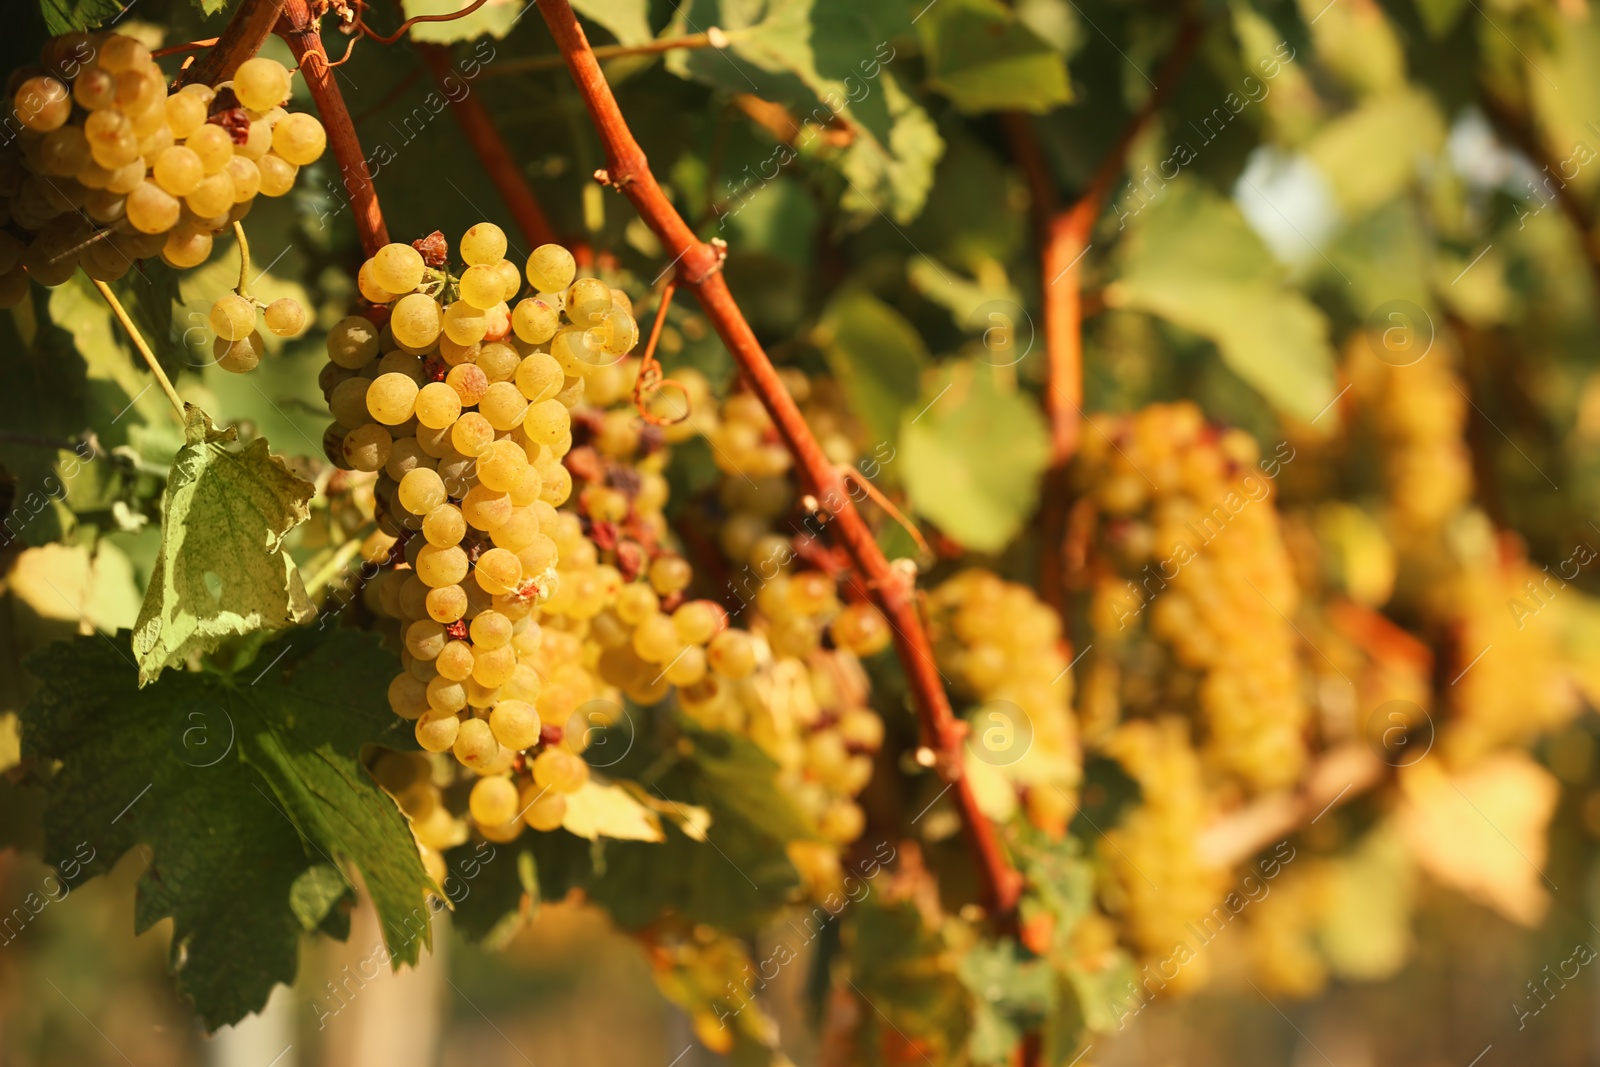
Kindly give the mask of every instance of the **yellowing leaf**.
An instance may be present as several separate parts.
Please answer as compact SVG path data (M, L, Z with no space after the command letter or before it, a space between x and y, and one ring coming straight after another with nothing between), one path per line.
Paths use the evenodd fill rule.
M602 836L626 840L657 842L665 840L658 816L642 804L623 788L617 785L589 780L579 791L567 795L567 807L563 827L569 832L592 841Z
M311 608L295 565L282 548L282 537L306 518L314 487L288 470L260 438L240 451L228 448L238 440L235 428L217 430L203 410L187 404L186 443L176 456L163 499L162 546L134 629L133 644L143 686L192 652L213 650L225 637L287 626L310 619Z
M12 592L41 617L85 623L101 631L112 632L132 626L138 611L139 596L130 561L117 547L102 541L92 556L84 546L51 544L20 553L7 580Z
M1546 833L1560 790L1550 773L1522 752L1504 752L1487 757L1470 770L1449 775L1438 758L1425 759L1401 772L1402 805L1398 813L1399 822L1419 866L1436 880L1528 927L1538 924L1549 904L1541 873L1548 851Z
M1327 865L1328 894L1318 933L1320 946L1336 975L1349 980L1378 981L1392 976L1405 963L1413 942L1411 930L1415 869L1402 836L1391 823L1384 823L1365 837L1349 855Z

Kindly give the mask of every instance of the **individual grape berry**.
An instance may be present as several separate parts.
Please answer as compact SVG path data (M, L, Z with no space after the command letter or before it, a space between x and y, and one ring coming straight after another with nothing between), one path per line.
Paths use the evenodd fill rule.
M482 826L499 826L516 818L520 808L518 788L509 778L496 776L480 778L474 785L469 796L469 809L475 822ZM471 764L464 757L461 762Z
M493 548L483 554L478 560L475 572L480 586L492 595L499 595L514 592L522 580L521 563L517 556L505 548Z
M462 408L461 397L447 382L430 382L422 387L415 402L414 413L419 423L428 428L441 429L452 426L459 416Z
M274 153L269 152L255 160L259 171L261 196L278 197L287 194L293 187L298 171L298 167Z
M282 64L273 59L255 56L240 64L233 76L233 89L242 106L257 111L266 111L284 102L290 92L290 73Z
M458 344L471 344L484 339L488 326L484 312L463 299L450 303L444 310L443 319L443 330L450 339Z
M149 48L135 38L119 34L112 34L106 38L100 49L97 62L104 69L113 74L147 67L151 61Z
M208 258L213 246L213 239L211 233L201 230L186 230L180 226L167 233L166 241L161 252L161 258L171 266L182 269L197 266Z
M525 823L534 830L544 832L552 831L562 826L568 806L565 794L530 784L521 791L520 799Z
M757 663L754 646L749 634L744 630L727 629L713 637L708 647L708 661L713 670L725 677L735 680L745 678L754 673Z
M396 341L409 347L424 350L433 345L439 337L442 326L442 317L437 303L429 296L419 293L411 293L402 297L394 304L389 325Z
M552 747L544 750L533 760L533 774L535 785L568 794L578 791L589 780L589 768L582 758L564 748Z
M399 482L396 498L399 504L414 515L425 516L434 509L446 503L448 496L443 480L436 471L423 467L419 467L407 473Z
M42 133L61 128L71 115L72 99L65 85L53 78L40 76L28 79L18 86L13 96L13 116L27 129Z
M372 322L362 316L349 316L333 326L329 332L326 345L330 360L339 366L353 370L358 370L365 366L377 355L379 347L379 332Z
M209 314L210 325L218 337L229 340L237 340L247 337L256 329L257 309L251 301L236 294L229 293L219 298L213 305Z
M586 278L573 282L566 295L565 310L568 317L575 325L585 328L597 325L601 316L613 307L611 291L600 279Z
M268 330L278 336L289 337L297 335L304 330L307 320L306 309L295 300L288 298L281 298L272 302L264 309L263 320Z
M435 588L459 584L467 575L470 565L467 555L460 547L439 548L425 544L418 552L415 567L417 578L428 587Z
M115 75L97 66L84 71L74 82L72 92L74 101L89 112L111 107L114 103L116 84ZM204 107L202 103L200 121L204 121Z
M164 103L166 122L174 137L180 139L187 138L205 122L207 117L207 105L195 95L181 92L167 97ZM79 81L75 88L75 96L84 79L81 75ZM92 106L85 103L86 108Z
M427 269L421 253L410 245L396 242L383 246L370 260L373 280L390 292L396 295L410 293L420 285Z
M836 616L830 625L830 633L836 645L859 656L871 656L884 650L890 642L891 635L887 621L874 605L861 602L848 605Z
M501 701L495 705L489 719L491 729L499 743L506 748L519 751L532 747L540 741L541 719L534 705L521 700L509 699Z
M321 123L313 116L303 113L291 113L279 120L272 128L272 144L274 152L289 162L300 167L316 161L322 154L326 146L326 133Z
M487 310L501 302L504 284L495 265L469 266L459 280L459 292L462 299L473 308Z
M343 452L350 469L367 472L374 472L382 468L386 463L392 447L392 438L387 428L371 423L366 423L351 430L345 437L343 443Z
M259 363L264 352L264 342L259 332L252 331L239 340L231 341L219 336L213 342L213 355L218 366L232 373L245 373L255 368Z
M576 262L568 250L556 244L546 244L535 248L529 256L526 266L526 273L529 281L540 293L562 293L571 285L576 272Z
M166 149L157 156L152 167L151 176L159 187L173 196L185 196L198 187L205 174L201 159L193 149L183 145L175 145Z
M208 123L199 127L186 139L185 144L199 159L206 175L216 174L223 170L234 154L234 143L227 131L218 125Z
M255 162L235 153L222 172L231 181L235 205L250 204L259 191L261 180L259 168Z
M397 426L411 418L419 390L412 378L400 373L392 372L379 375L374 381L367 392L368 409L373 419L386 425Z
M128 221L136 230L146 234L164 234L178 222L181 212L181 206L178 200L152 182L143 181L127 195L124 209Z

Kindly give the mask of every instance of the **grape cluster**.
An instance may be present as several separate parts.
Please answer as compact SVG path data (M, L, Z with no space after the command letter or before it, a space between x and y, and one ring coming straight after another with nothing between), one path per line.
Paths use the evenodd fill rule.
M193 83L169 93L165 77L142 42L116 33L75 33L52 39L43 50L40 66L13 74L6 111L17 134L0 159L0 306L13 306L23 298L29 278L49 286L64 283L80 265L93 278L107 282L125 275L135 260L158 254L173 267L194 267L209 256L214 234L246 214L256 195L281 196L290 190L300 167L318 160L327 144L324 128L314 116L285 110L292 75L280 62L258 56L241 64L232 81L215 88Z
M244 373L254 369L259 363L265 350L264 341L256 326L258 313L270 332L280 337L292 337L304 332L308 317L305 307L291 298L282 298L264 305L237 290L220 297L209 311L209 324L214 332L213 355L219 367L234 373Z
M982 748L977 757L1004 770L1022 788L1027 816L1036 827L1058 838L1065 834L1081 776L1081 750L1071 707L1072 686L1059 617L1025 585L1004 581L990 571L974 568L959 573L932 590L929 600L936 658L962 691L978 700L972 745Z
M1140 954L1149 961L1168 961L1176 945L1192 943L1195 933L1227 891L1228 870L1204 862L1196 845L1211 816L1201 757L1191 743L1187 721L1170 715L1156 720L1135 719L1119 725L1103 747L1140 786L1141 803L1105 834L1109 847L1101 854L1117 877L1107 896L1108 909L1124 918L1128 934ZM1175 992L1192 991L1206 984L1211 968L1211 957L1203 951L1186 960L1170 982Z
M1077 474L1082 492L1100 509L1107 566L1097 577L1091 613L1097 637L1108 657L1121 650L1131 657L1123 697L1126 710L1191 702L1202 715L1208 763L1255 789L1284 788L1298 781L1308 756L1304 737L1309 717L1293 624L1299 594L1272 498L1274 486L1254 440L1242 432L1209 427L1194 404L1154 405L1130 416L1094 416L1095 432L1085 433ZM1137 660L1151 651L1135 640L1149 631L1168 647L1177 665ZM1165 679L1166 690L1146 693L1152 679Z

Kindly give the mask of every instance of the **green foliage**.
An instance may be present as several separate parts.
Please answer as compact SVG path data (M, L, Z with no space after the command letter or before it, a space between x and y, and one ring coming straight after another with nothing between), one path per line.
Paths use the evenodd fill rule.
M1025 1033L1040 1026L1053 1005L1056 993L1055 980L1048 963L1033 957L1012 940L975 945L962 959L958 974L972 998L974 1007L969 1046L972 1061L979 1065L1008 1065Z
M39 7L44 17L45 26L50 34L56 35L74 31L92 29L116 18L124 11L126 6L116 0L39 0ZM205 0L209 6L215 0Z
M843 291L825 310L815 336L834 374L847 393L853 411L861 418L875 441L895 440L901 419L917 400L920 379L930 363L927 347L915 329L902 315L869 293L852 287Z
M1033 402L1001 381L1001 371L981 360L966 360L944 366L924 390L924 409L910 414L900 430L900 463L906 490L915 509L969 549L980 552L999 552L1018 532L1037 502L1038 480L1048 462L1049 448L1043 420Z
M930 87L950 98L959 110L969 113L1012 109L1042 114L1073 99L1064 57L998 0L943 0L928 7L917 23L928 67Z
M1193 180L1179 179L1138 212L1120 246L1118 280L1107 290L1107 301L1115 306L1152 313L1213 340L1228 365L1284 413L1310 421L1334 398L1333 359L1326 320L1313 303L1286 285L1281 270L1234 205Z
M163 501L162 549L134 631L133 646L139 660L141 685L159 676L163 669L197 651L212 651L225 638L304 622L312 613L298 570L282 548L283 536L308 517L314 486L290 472L259 437L240 451L229 448L239 439L235 427L218 431L200 408L189 404L185 443L175 459Z
M104 874L126 851L147 845L152 858L139 886L135 925L141 932L165 917L174 921L170 966L209 1028L232 1022L262 1007L275 982L292 982L301 931L323 925L357 871L375 902L395 964L414 962L431 938L424 892L430 885L403 817L362 768L358 753L371 742L411 748L408 730L388 713L383 694L396 665L372 637L334 630L292 632L236 674L170 671L158 683L140 689L127 638L84 637L43 650L28 663L41 688L23 713L23 757L60 763L46 783L45 855L92 854L83 869Z

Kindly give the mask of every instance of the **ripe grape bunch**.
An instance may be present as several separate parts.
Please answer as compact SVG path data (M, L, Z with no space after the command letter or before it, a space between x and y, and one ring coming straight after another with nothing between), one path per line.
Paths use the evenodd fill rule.
M280 62L258 56L241 64L232 80L215 88L191 83L172 93L147 47L130 36L76 33L52 39L44 48L40 66L15 72L8 87L13 141L0 154L0 306L13 306L25 296L28 278L49 286L63 284L80 265L95 280L112 281L126 273L136 260L157 254L173 268L195 267L209 256L214 234L246 215L256 195L281 196L290 190L300 167L318 160L327 144L325 130L314 116L285 110L292 75Z

